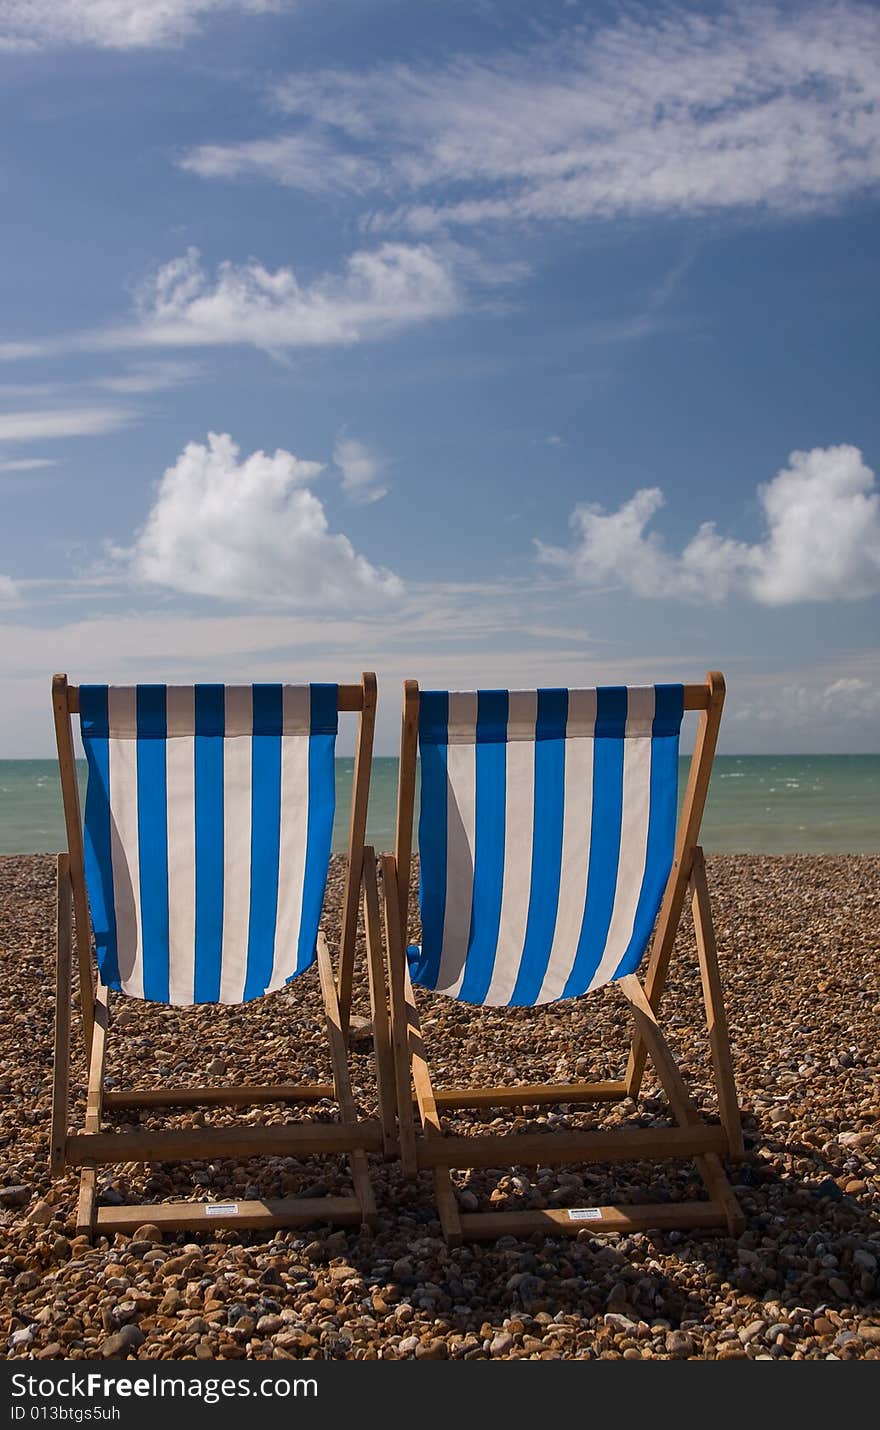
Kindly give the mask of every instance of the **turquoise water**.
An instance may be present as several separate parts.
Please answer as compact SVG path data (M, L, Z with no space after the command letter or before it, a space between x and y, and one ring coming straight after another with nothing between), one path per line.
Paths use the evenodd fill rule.
M880 852L880 755L826 756L719 756L716 760L701 840L707 851L766 853L817 852ZM0 853L55 851L66 845L57 770L53 761L0 761ZM393 848L397 776L397 758L374 758L368 821L368 839L380 850ZM354 761L350 758L337 760L337 808L347 810ZM334 848L344 849L347 836L347 813L336 821ZM680 790L684 787L688 760L681 760ZM84 790L85 766L79 770Z

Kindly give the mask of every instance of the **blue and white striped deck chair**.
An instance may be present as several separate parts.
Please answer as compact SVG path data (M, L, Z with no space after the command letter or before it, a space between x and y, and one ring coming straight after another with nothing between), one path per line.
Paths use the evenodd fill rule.
M53 697L68 846L59 860L58 1010L51 1161L54 1175L70 1164L83 1167L77 1224L82 1232L130 1230L148 1219L172 1228L277 1226L321 1220L376 1220L365 1152L383 1146L383 1120L357 1119L349 1080L346 1046L376 700L375 677L366 674L359 685L68 686L66 675L54 677ZM242 1004L284 988L318 961L334 1077L333 1084L105 1089L103 1069L111 996L171 1005ZM205 1201L106 1207L96 1205L96 1163L257 1156L300 1156L324 1152L350 1154L354 1196L215 1203ZM102 1131L102 1110L282 1102L314 1103L326 1098L339 1103L340 1120L124 1132ZM320 923L328 874L335 807L335 748L339 710L358 712L358 729L338 980ZM73 900L82 1015L90 1066L88 1107L84 1132L68 1135L67 1122ZM375 962L369 966L377 1053L388 1036L384 972ZM80 817L71 718L77 712L88 768L84 828ZM97 971L91 969L90 930L94 937ZM394 1145L391 1123L384 1139Z
M396 1065L402 1158L408 1170L433 1168L441 1221L448 1239L547 1230L574 1232L588 1222L594 1231L641 1227L742 1226L742 1217L717 1154L741 1155L742 1143L702 854L697 842L724 697L724 678L713 672L702 685L460 692L405 690L396 856L382 861L395 1046L408 1048L410 1066ZM613 983L627 998L635 1023L627 1076L616 1081L433 1091L418 1025L413 984L479 1007L531 1007L584 994ZM447 1169L525 1163L636 1160L653 1157L695 1157L708 1191L708 1202L460 1214ZM442 1109L598 1102L637 1096L648 1052L677 1122L674 1127L516 1136L441 1136ZM677 926L690 885L722 1125L703 1123L685 1088L656 1020ZM421 759L419 839L421 940L409 945L407 928L417 741ZM700 712L697 739L681 816L677 819L680 726L686 709ZM415 1137L409 1081L412 1071L425 1137ZM636 975L657 926L644 989Z

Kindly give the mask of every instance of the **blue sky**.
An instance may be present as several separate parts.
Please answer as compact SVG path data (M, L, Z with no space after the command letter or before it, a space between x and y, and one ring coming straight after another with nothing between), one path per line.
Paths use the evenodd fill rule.
M585 5L557 0L406 0L0 0L0 660L0 756L49 754L48 675L60 667L77 680L353 679L365 665L380 674L379 750L394 751L401 679L455 687L693 679L720 665L730 688L722 749L735 752L880 750L880 406L878 402L880 13L867 5Z

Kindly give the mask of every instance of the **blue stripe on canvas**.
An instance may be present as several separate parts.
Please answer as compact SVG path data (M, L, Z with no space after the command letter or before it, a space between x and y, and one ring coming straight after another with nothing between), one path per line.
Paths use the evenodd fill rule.
M311 713L308 770L308 817L301 920L294 977L311 967L316 957L316 944L328 873L335 805L335 731L338 720L338 691L336 686L314 684L310 688Z
M614 903L619 859L622 813L623 759L627 706L627 687L604 687L597 690L597 710L594 739L593 792L590 853L585 911L575 959L562 994L563 998L578 995L586 990L600 962L604 951Z
M143 977L143 996L148 1001L167 1002L169 985L169 930L166 745L167 734L165 685L138 685L136 689L137 745L137 809Z
M109 718L107 685L81 685L80 690L80 713L81 731L88 768L84 829L84 851L85 873L100 979L107 987L118 991L121 987L119 968L111 851L111 825L109 775Z
M247 967L243 998L247 1001L262 994L270 982L273 967L278 895L281 801L281 737L283 714L283 692L281 684L259 684L253 686L253 727L252 750L250 903L248 934Z
M509 697L507 690L479 691L476 730L476 780L474 873L470 929L464 978L458 995L462 1000L477 1004L482 1003L490 986L498 937L503 885L506 805L506 743Z
M194 1003L219 1002L221 974L224 864L224 766L225 688L219 684L196 684L194 698L195 712L194 765L195 804L195 954Z
M534 810L529 908L523 950L515 986L509 1001L510 1005L532 1005L540 992L552 946L557 912L561 868L564 802L565 741L568 704L568 690L543 689L538 691L535 748Z
M614 974L615 979L636 971L647 948L672 865L676 832L679 737L683 713L683 685L660 685L655 688L655 713L652 727L649 816L645 869L634 921L633 933L624 955Z
M447 814L448 780L447 776L448 692L439 691L420 693L419 736L421 763L421 800L419 825L420 877L420 906L422 925L422 945L408 950L413 981L430 988L436 986L442 950L445 915L447 872Z
M315 735L336 735L338 727L338 688L337 684L315 683L310 686L310 734Z

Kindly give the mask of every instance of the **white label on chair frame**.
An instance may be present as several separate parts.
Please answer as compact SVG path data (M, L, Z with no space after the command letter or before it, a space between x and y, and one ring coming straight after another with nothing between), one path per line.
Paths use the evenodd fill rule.
M222 1204L205 1204L205 1216L235 1216L239 1214L239 1205L236 1203Z
M593 1221L602 1219L602 1213L600 1208L593 1207L591 1208L576 1208L568 1209L568 1217L570 1221Z

